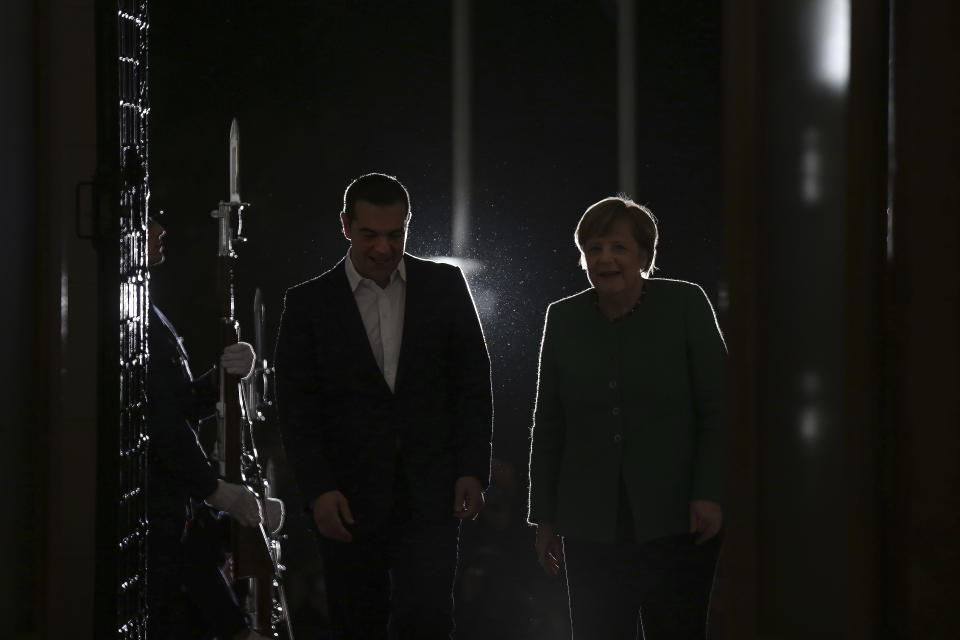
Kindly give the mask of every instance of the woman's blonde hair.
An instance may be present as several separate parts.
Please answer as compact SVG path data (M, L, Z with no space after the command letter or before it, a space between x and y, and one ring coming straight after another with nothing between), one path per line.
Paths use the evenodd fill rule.
M580 265L586 269L584 245L593 238L607 233L617 220L626 220L630 225L632 233L641 251L645 251L648 257L648 262L642 270L643 276L648 277L656 270L655 264L658 235L657 221L651 210L624 196L606 197L587 208L576 227L574 238L577 247L581 253Z

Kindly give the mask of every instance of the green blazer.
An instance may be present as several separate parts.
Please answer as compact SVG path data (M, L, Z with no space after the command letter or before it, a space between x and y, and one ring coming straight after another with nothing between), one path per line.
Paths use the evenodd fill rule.
M638 541L689 532L689 505L692 498L722 502L723 458L721 424L722 380L726 350L712 306L700 286L678 280L648 279L637 311L615 323L600 314L592 288L548 306L541 349L538 386L530 453L529 523L552 519L560 535L609 544L615 541L619 479L623 475Z

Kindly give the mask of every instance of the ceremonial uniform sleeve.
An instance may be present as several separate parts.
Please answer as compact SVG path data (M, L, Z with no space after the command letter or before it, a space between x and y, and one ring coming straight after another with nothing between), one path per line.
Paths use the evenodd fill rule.
M694 471L692 499L702 499L723 503L724 470L723 466L724 456L722 422L723 383L726 349L711 303L699 286L690 288L685 305L685 323L688 355L695 415L697 422L697 446Z
M162 337L151 339L151 357L149 367L148 419L150 440L150 463L156 467L151 477L163 477L165 482L173 485L163 488L185 499L189 497L201 500L213 493L217 486L217 474L208 462L189 422L189 418L196 401L189 382L185 379L179 365L178 356Z
M276 387L280 431L285 451L302 496L307 506L317 497L326 492L339 489L329 464L322 450L322 417L319 410L321 398L314 340L307 311L295 290L289 290L285 297L275 355Z
M214 415L216 404L219 399L219 371L217 367L211 367L199 376L195 377L192 383L192 390L195 400L193 407L193 415L189 418L195 424Z
M485 489L489 484L492 449L492 431L493 409L490 361L482 329L470 291L461 271L456 269L456 280L452 283L453 317L453 329L448 347L448 357L451 393L454 400L457 466L458 476L473 476L479 479Z
M539 363L538 382L531 439L529 465L529 495L528 522L532 524L555 520L556 504L556 494L560 464L565 441L565 424L561 407L555 358L556 327L551 313L552 305L547 311L542 340Z

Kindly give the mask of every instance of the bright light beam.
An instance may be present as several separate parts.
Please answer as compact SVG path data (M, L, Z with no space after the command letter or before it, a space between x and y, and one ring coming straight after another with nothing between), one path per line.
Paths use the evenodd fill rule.
M845 92L848 83L850 59L850 0L821 0L815 8L815 25L812 31L814 55L814 74L817 81L836 92Z

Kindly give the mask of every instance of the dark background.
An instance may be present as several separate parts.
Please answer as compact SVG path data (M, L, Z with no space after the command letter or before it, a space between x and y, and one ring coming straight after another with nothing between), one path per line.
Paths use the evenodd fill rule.
M715 8L704 2L637 2L637 194L661 217L663 275L698 280L715 300L728 345L726 537L715 600L716 628L729 638L954 638L959 625L960 435L956 391L960 386L960 252L958 4L852 0L727 0ZM185 334L198 368L213 361L213 226L208 214L227 193L227 133L231 116L241 118L243 196L252 203L238 310L249 338L252 287L266 291L272 341L283 289L332 265L347 250L335 220L343 187L357 174L376 169L396 173L414 192L411 250L425 255L448 252L450 192L450 17L448 7L364 3L195 3L149 0L149 32L152 212L167 209L170 261L154 274L152 292ZM117 224L117 111L118 40L118 8L147 10L146 0L6 0L0 3L0 218L4 409L0 414L0 467L7 519L0 535L8 579L0 582L3 638L110 637L117 618L115 528L117 417L116 244L88 238L95 220L107 240ZM510 638L564 637L563 588L540 574L531 555L532 532L522 525L526 454L538 336L546 302L586 287L571 240L573 225L585 206L615 191L615 3L517 3L474 2L473 252L485 266L471 277L493 355L497 402L495 483L482 519L466 527L458 613L464 635ZM313 544L301 523L291 522L287 550L301 626L321 620L311 607L322 600ZM833 51L850 66L840 83L818 77L823 49L848 39Z
M452 159L451 15L449 3L242 2L151 4L150 87L150 208L167 230L167 263L152 272L151 296L184 334L197 370L212 362L216 313L214 291L216 224L208 212L228 195L228 131L232 116L240 122L240 186L247 209L238 275L237 313L246 339L252 339L252 291L260 286L267 308L268 353L272 352L284 289L332 267L347 251L338 220L344 186L359 174L378 170L397 176L411 192L413 216L406 250L421 257L450 254ZM470 256L482 265L469 276L491 353L495 399L494 480L486 513L465 527L458 595L460 638L524 637L540 628L551 638L563 633L566 615L562 585L541 575L532 549L533 531L524 524L527 452L540 334L546 304L587 287L573 242L573 229L586 206L617 191L617 16L615 2L494 2L475 3L472 15L472 178ZM721 72L720 12L715 2L638 2L637 17L637 192L629 195L651 207L661 223L660 276L693 280L703 285L715 302L721 281ZM321 588L314 544L302 519L290 518L286 554L295 624L305 629L317 618L308 601ZM279 489L292 511L300 503L278 450L270 449L278 458Z

